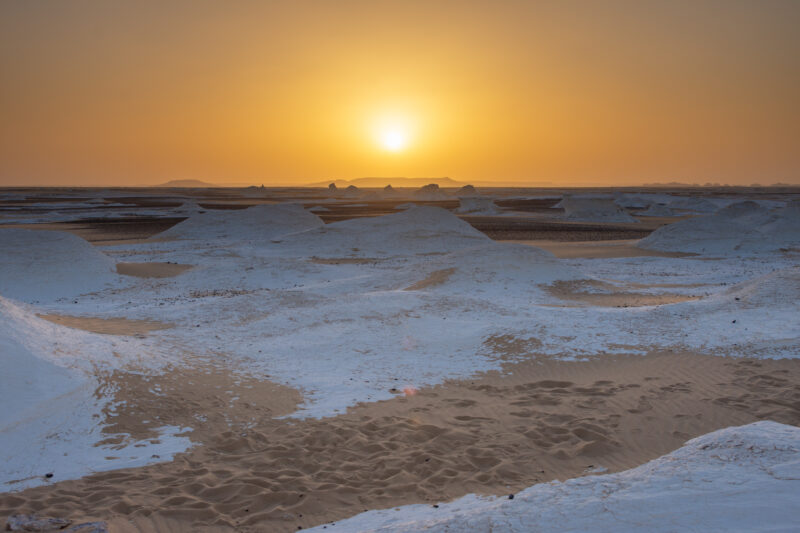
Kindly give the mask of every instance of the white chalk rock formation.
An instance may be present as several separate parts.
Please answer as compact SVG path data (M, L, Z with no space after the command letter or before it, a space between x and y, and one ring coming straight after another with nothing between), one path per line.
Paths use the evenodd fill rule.
M194 215L169 229L156 235L157 238L167 238L201 240L267 241L280 236L321 227L324 223L319 217L304 209L301 204L270 204L254 206L243 210L211 210Z
M404 211L377 217L364 217L328 224L313 230L283 238L281 249L286 251L295 250L298 255L306 255L310 249L321 255L389 256L451 251L480 245L492 242L488 237L444 208L424 206L412 206Z
M671 208L666 205L662 204L651 204L648 208L636 214L640 216L665 217L675 216L675 212Z
M28 302L42 302L71 297L104 289L118 281L115 262L85 240L67 232L29 230L9 228L0 230L0 295Z
M800 205L793 203L772 212L755 202L746 201L732 204L719 210L714 214L683 220L660 228L638 243L639 247L647 249L705 254L719 254L772 252L800 246Z
M455 213L463 214L482 215L496 215L500 213L500 210L494 202L493 198L483 197L459 197L460 204Z
M441 190L438 185L434 183L435 184L429 184L422 187L413 193L413 198L422 201L437 201L450 199L450 197Z
M569 220L591 222L609 222L624 223L637 222L637 220L616 204L612 198L604 197L585 197L565 195L561 202L556 205L563 208L565 212L565 217Z

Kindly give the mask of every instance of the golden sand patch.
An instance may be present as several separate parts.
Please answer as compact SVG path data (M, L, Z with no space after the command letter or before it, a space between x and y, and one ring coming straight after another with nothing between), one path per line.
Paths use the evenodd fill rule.
M141 263L121 262L116 265L117 274L143 278L162 278L175 277L192 268L194 265L163 262L149 262Z
M700 299L702 297L673 293L659 293L655 294L634 292L628 291L612 284L597 280L577 280L565 281L561 280L545 287L549 293L561 299L587 305L606 307L632 307L649 306L669 304ZM639 284L639 288L646 287Z
M560 258L618 258L648 256L667 257L689 257L697 254L674 252L667 252L643 249L636 246L638 239L629 240L589 241L567 242L548 240L528 240L508 241L537 247L545 250Z
M101 334L136 336L145 335L152 331L168 329L173 325L153 320L138 320L122 318L106 318L75 316L56 314L37 314L38 317L63 326Z
M456 268L448 268L435 271L430 274L424 279L411 285L403 290L410 291L421 290L443 284L455 273Z

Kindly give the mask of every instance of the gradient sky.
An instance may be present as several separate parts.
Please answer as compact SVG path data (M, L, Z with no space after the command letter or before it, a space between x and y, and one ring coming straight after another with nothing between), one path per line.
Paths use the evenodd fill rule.
M800 1L482 1L215 1L65 1L7 0L0 3L0 185L142 185L177 179L284 184L366 176L447 176L460 181L549 181L556 185L625 185L656 181L751 183L800 182ZM405 150L388 151L377 141L385 124L404 130L409 140Z

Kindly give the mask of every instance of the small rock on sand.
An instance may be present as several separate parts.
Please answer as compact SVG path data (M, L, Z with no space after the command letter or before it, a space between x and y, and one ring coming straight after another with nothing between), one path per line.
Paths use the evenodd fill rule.
M40 532L64 529L71 524L71 520L49 517L40 517L36 515L16 514L11 516L7 519L6 526L6 531L16 531Z

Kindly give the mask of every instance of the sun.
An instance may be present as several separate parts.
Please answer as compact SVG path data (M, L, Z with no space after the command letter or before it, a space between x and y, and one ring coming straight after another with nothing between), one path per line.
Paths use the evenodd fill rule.
M381 131L379 135L379 142L384 149L393 152L398 152L403 150L407 147L409 140L408 132L398 127L388 128Z

